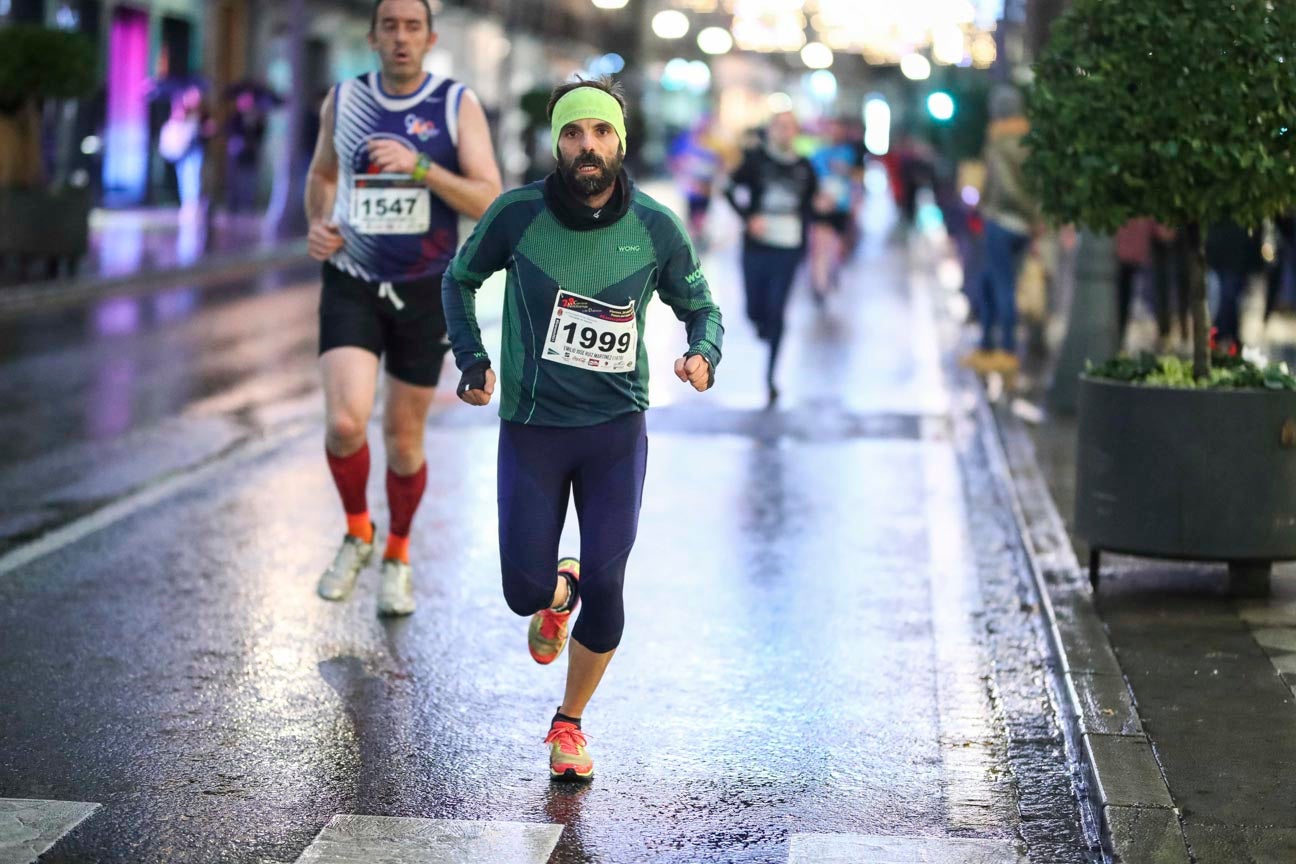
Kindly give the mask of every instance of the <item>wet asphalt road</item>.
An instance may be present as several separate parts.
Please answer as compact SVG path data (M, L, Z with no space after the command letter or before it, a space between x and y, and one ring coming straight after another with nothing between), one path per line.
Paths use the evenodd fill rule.
M719 246L707 263L729 329L716 391L697 397L668 374L683 333L663 305L648 322L653 370L650 459L640 537L627 574L627 637L585 719L598 776L588 788L549 784L541 741L562 689L563 664L540 669L525 654L525 624L502 603L495 543L495 414L440 396L426 436L431 472L413 543L419 611L406 621L377 620L373 569L347 605L320 602L312 590L341 533L340 509L323 462L314 354L316 285L296 272L190 294L181 291L69 313L0 333L0 554L0 694L0 797L84 801L104 805L40 859L47 862L294 862L336 813L562 824L552 862L785 862L794 833L1003 840L1033 862L1091 862L1030 601L1020 586L1010 524L969 418L969 396L947 365L953 329L942 320L926 242L890 246L879 240L863 249L825 312L796 296L777 412L763 409L762 350L742 317L733 246ZM385 527L378 429L370 507ZM108 505L115 517L99 531L74 530Z

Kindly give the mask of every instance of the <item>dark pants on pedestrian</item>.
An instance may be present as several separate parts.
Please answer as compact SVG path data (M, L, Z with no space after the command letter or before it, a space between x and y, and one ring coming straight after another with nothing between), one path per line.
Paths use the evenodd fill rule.
M1217 338L1218 343L1222 344L1230 342L1236 345L1241 346L1239 306L1247 285L1248 275L1246 271L1228 270L1216 270L1220 291L1219 310L1216 318Z
M1186 341L1189 336L1190 305L1189 298L1187 244L1180 236L1170 240L1162 240L1154 237L1151 244L1153 283L1154 281L1158 335L1164 339L1170 335L1174 318L1172 303L1176 304L1182 338Z
M1134 300L1134 292L1137 278L1142 268L1137 264L1126 262L1119 262L1117 277L1118 309L1118 343L1124 340L1129 321Z
M511 610L526 617L551 606L555 589L561 536L570 494L574 492L580 531L581 574L578 593L582 606L571 637L594 653L606 653L618 647L625 622L622 593L626 562L636 538L647 457L645 414L636 412L589 427L541 427L501 421L498 453L498 498L500 554L504 596Z
M981 314L982 332L981 349L990 351L998 347L1010 353L1016 353L1016 334L1017 314L1016 291L1017 275L1023 255L1029 243L1029 235L1013 232L988 219L985 224L985 247L984 267L981 281L982 291ZM996 340L996 330L1000 336Z
M1293 293L1296 293L1296 250L1289 241L1283 240L1279 246L1276 262L1267 275L1267 283L1265 313L1266 321L1275 309L1292 309L1294 304Z
M770 349L766 380L772 384L775 365L783 336L785 311L792 284L803 253L801 248L784 249L746 241L743 248L742 262L746 297L747 315L754 325L760 338L768 342Z

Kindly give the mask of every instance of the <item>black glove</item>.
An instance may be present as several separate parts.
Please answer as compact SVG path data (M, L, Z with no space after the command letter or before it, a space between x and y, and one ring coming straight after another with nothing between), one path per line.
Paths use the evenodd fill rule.
M491 367L490 360L483 360L463 370L456 394L461 398L470 390L486 390L486 371Z

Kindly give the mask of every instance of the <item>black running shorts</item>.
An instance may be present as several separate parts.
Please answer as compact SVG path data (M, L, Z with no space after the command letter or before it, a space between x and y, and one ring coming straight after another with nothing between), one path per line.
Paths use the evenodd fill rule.
M339 347L359 347L385 359L385 368L392 377L414 386L433 387L439 382L443 360L450 347L441 298L442 274L400 283L372 283L358 279L325 262L323 266L323 286L319 311L320 323L320 354Z
M851 227L852 215L849 211L834 211L827 213L814 213L811 221L829 225L834 231L840 235L845 236Z

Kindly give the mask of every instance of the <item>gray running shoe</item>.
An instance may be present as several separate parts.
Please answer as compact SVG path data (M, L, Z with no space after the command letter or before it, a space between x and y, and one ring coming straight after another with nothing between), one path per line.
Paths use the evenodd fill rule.
M386 559L382 561L378 603L378 614L382 616L402 616L411 614L415 609L412 581L412 570L409 564L393 559Z
M360 571L368 564L373 552L373 543L365 543L355 536L347 534L344 538L332 564L321 576L317 588L318 595L327 600L340 601L346 599L354 588Z

